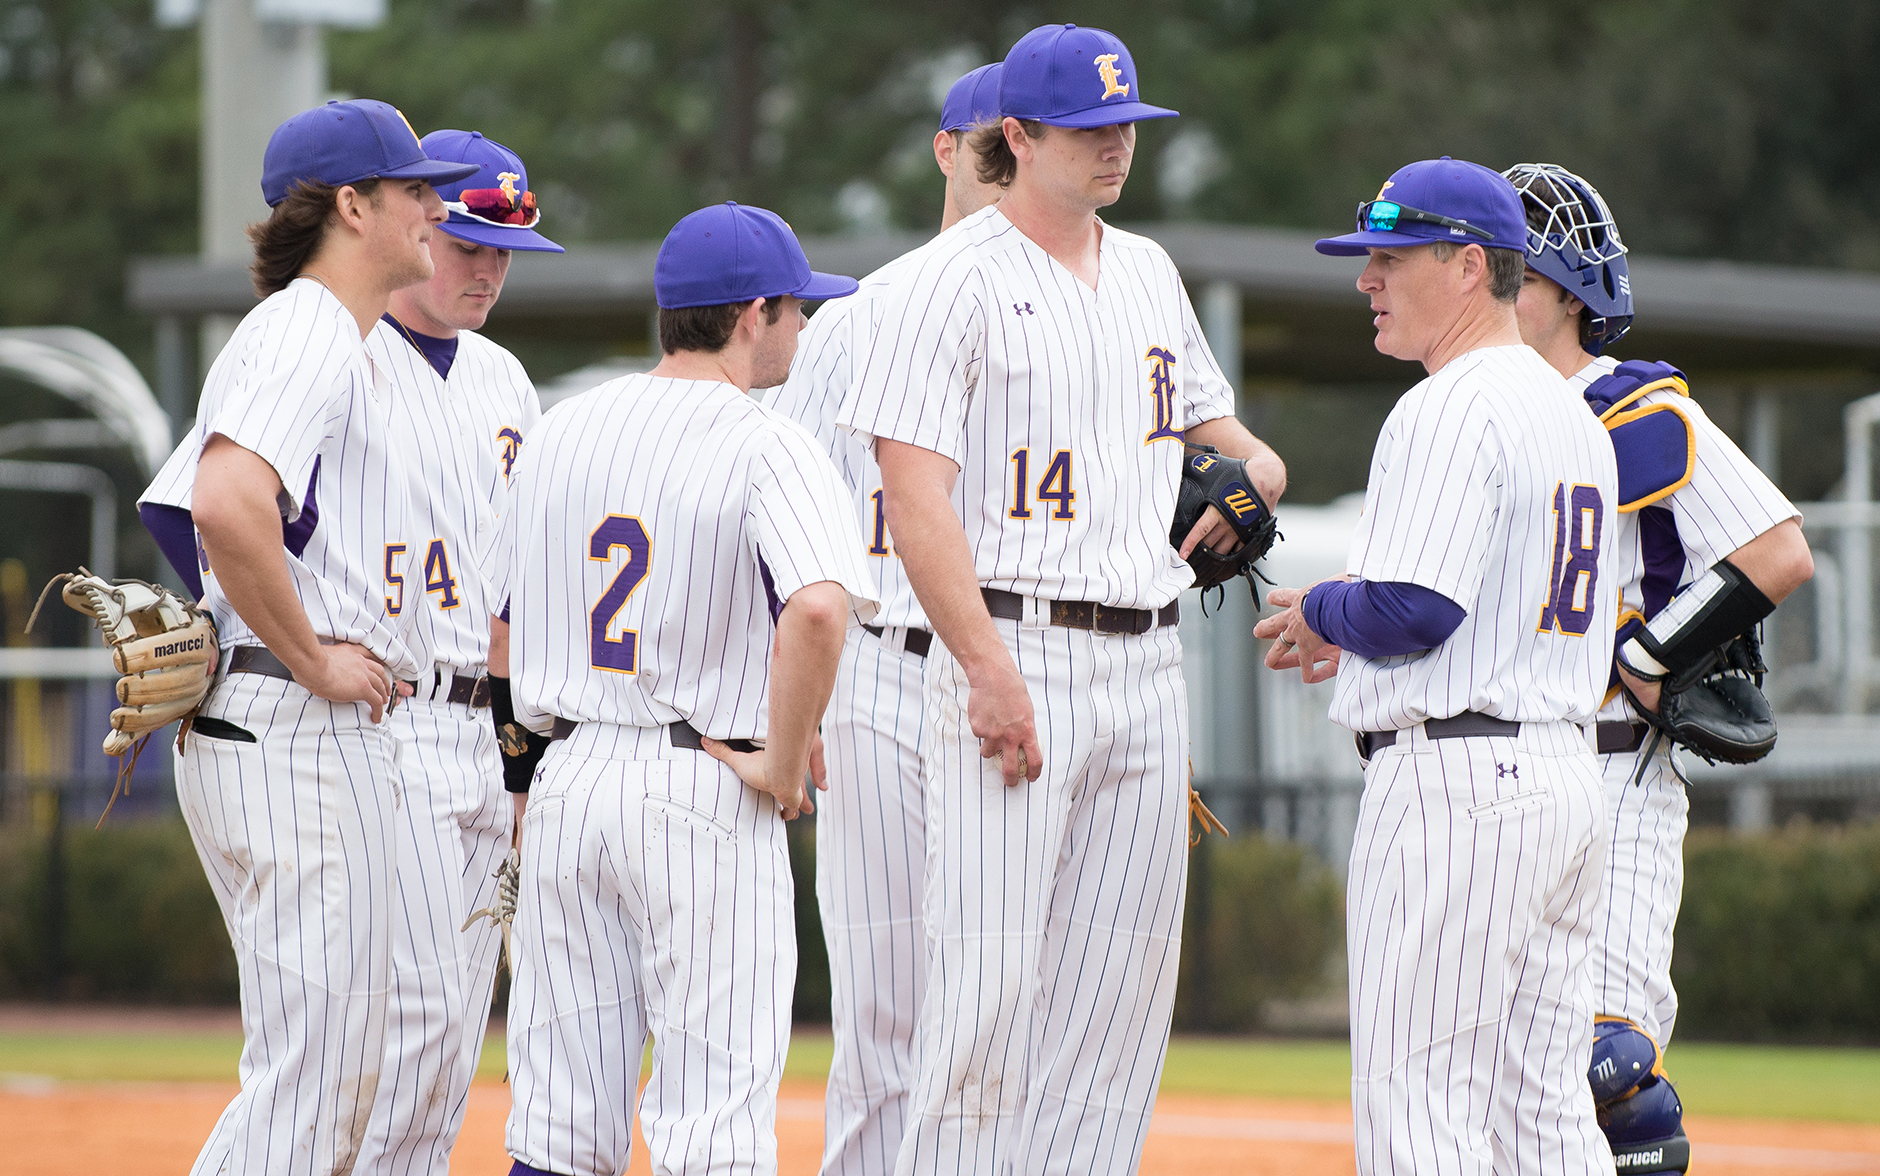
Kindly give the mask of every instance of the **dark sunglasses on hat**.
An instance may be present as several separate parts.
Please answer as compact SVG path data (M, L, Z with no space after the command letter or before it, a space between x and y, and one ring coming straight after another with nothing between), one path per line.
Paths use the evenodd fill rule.
M459 200L443 202L448 211L485 224L532 228L539 222L541 214L533 191L528 189L515 194L503 188L486 188L482 189L467 189L459 193Z
M1417 222L1458 229L1486 240L1494 240L1494 234L1488 230L1462 220L1406 206L1387 200L1373 200L1359 204L1357 211L1357 229L1361 232L1394 232L1400 222Z

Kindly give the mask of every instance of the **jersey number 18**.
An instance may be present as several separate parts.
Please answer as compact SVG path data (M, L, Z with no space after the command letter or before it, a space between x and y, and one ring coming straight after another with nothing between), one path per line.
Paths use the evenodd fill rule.
M1598 574L1597 562L1603 518L1603 503L1596 485L1558 483L1553 495L1554 532L1547 599L1540 616L1538 631L1584 636L1591 625Z

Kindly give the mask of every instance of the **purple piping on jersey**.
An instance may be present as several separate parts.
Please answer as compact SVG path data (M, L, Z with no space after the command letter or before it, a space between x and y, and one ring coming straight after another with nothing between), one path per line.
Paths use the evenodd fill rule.
M760 555L758 565L762 582L766 592L769 610L774 625L779 621L784 604L776 592L774 579L770 570Z
M522 1161L515 1160L508 1176L558 1176L548 1169L539 1169L529 1165Z
M1654 618L1668 603L1682 582L1686 560L1674 513L1665 507L1652 506L1639 511L1641 545L1644 567L1641 589L1643 612L1647 620Z
M299 517L291 523L283 519L282 529L284 547L296 558L302 558L319 521L319 512L316 500L316 491L320 470L320 458L316 455L306 491L302 498L302 508Z
M1306 600L1305 621L1312 631L1339 647L1368 658L1390 657L1435 648L1455 632L1467 615L1464 609L1443 595L1425 587L1409 582L1330 581L1314 586Z
M142 503L137 507L140 519L176 573L191 593L193 599L200 600L204 593L197 561L196 536L191 512L181 507L156 503Z
M382 319L393 326L394 330L417 350L442 379L447 379L457 353L459 340L455 337L443 339L416 332L398 321L387 312Z

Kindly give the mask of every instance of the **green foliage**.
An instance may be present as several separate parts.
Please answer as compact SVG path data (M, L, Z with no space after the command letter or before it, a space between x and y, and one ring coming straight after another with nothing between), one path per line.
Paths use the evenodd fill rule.
M1326 966L1344 937L1342 894L1336 878L1313 850L1301 844L1269 840L1259 833L1238 833L1226 842L1206 836L1191 854L1191 866L1175 1017L1176 1028L1189 1031L1244 1032L1260 1027L1262 1008L1268 1001L1316 994L1326 988Z
M1672 972L1680 998L1678 1035L1738 1040L1772 1038L1880 1041L1880 824L1843 829L1796 826L1764 837L1746 838L1710 831L1693 832L1686 844L1686 877Z
M180 820L107 824L101 831L69 826L64 833L63 981L58 995L79 999L205 1003L227 1003L237 998L236 964L224 924L186 830ZM17 825L5 831L0 870L0 997L38 996L44 993L56 950L47 915L53 899L48 887L47 846L45 835Z
M0 0L0 125L5 127L7 182L0 185L0 255L6 259L8 279L0 288L0 325L70 324L92 328L138 357L149 353L148 329L123 311L124 268L131 254L191 252L197 245L198 78L195 35L155 29L152 0L62 0L58 3Z

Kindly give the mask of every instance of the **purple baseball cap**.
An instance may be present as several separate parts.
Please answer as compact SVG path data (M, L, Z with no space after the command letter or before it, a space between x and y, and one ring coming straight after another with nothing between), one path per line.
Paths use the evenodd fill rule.
M438 162L427 157L415 131L397 108L374 99L332 101L289 118L274 131L264 155L261 188L270 208L284 201L295 184L308 179L337 187L371 178L426 180L434 185L468 177L478 169L472 164Z
M1443 241L1526 252L1527 228L1521 198L1510 181L1490 168L1446 156L1408 164L1393 174L1373 200L1360 205L1358 231L1317 241L1314 249L1327 255L1364 255L1372 247L1403 247Z
M439 130L426 135L420 142L427 155L436 160L476 165L478 170L468 177L437 186L437 191L450 213L440 228L445 233L474 244L509 250L565 252L564 248L534 230L540 216L522 161L513 151L475 131Z
M999 98L1003 63L992 63L976 68L955 81L950 88L942 108L939 130L949 132L971 130L982 122L999 119Z
M1177 116L1179 112L1143 103L1132 57L1120 39L1107 31L1068 24L1043 26L1028 33L1015 44L1005 58L998 103L1002 115L1070 128L1089 128Z
M792 229L779 215L761 208L728 202L700 209L678 221L662 243L655 264L656 304L663 310L715 305L791 295L809 302L847 296L860 288L855 278L813 272Z

